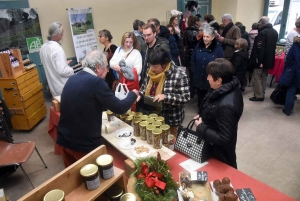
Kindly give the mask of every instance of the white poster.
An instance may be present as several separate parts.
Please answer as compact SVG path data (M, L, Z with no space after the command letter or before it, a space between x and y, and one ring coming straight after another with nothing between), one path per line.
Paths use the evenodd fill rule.
M95 34L94 25L92 15L92 9L90 8L80 8L78 9L70 8L68 9L70 24L73 40L77 61L79 62L85 57L87 53L98 48L97 45L97 38Z

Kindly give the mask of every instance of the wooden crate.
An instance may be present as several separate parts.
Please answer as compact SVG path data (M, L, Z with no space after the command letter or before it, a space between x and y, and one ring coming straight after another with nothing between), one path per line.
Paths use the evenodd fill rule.
M17 67L12 67L10 59L9 54L3 53L5 54L0 54L0 69L2 76L2 78L12 78L16 77L24 72L24 67L21 53L19 49L11 49L12 55L17 58L19 62L19 66Z

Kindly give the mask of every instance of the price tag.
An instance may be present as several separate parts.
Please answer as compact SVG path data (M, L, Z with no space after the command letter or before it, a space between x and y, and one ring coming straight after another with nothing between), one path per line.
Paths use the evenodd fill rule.
M256 201L256 199L253 194L250 188L245 188L243 189L236 189L236 193L238 194L240 201Z
M206 171L194 171L192 172L191 173L191 181L206 182L208 181L208 176Z

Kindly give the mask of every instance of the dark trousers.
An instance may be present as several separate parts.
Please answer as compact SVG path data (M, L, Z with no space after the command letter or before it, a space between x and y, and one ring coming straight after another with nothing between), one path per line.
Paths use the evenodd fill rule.
M247 83L245 75L241 75L243 76L235 76L239 79L240 83L240 87L243 91L244 89L245 91L246 81Z
M295 100L295 96L297 93L297 88L294 86L289 86L287 89L286 99L285 104L284 112L288 115L290 115L293 109Z
M192 72L190 67L187 67L188 72L189 80L190 94L191 98L194 98L195 92L195 88L193 84L193 77Z
M202 90L198 88L197 89L198 103L198 108L200 112L201 103L205 96L208 90Z

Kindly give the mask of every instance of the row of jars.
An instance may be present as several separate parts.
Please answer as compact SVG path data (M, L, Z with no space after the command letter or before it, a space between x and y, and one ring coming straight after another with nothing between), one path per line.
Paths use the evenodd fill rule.
M133 133L135 137L140 137L141 140L147 141L148 144L153 145L153 148L157 149L161 149L163 145L173 150L174 148L174 136L170 134L170 126L166 124L164 124L164 117L158 116L158 115L154 113L149 115L143 115L143 113L139 112L128 111L127 114L123 115L118 115L119 118L126 123L133 127ZM109 121L112 120L113 116L112 118L113 113L109 111L107 112Z

